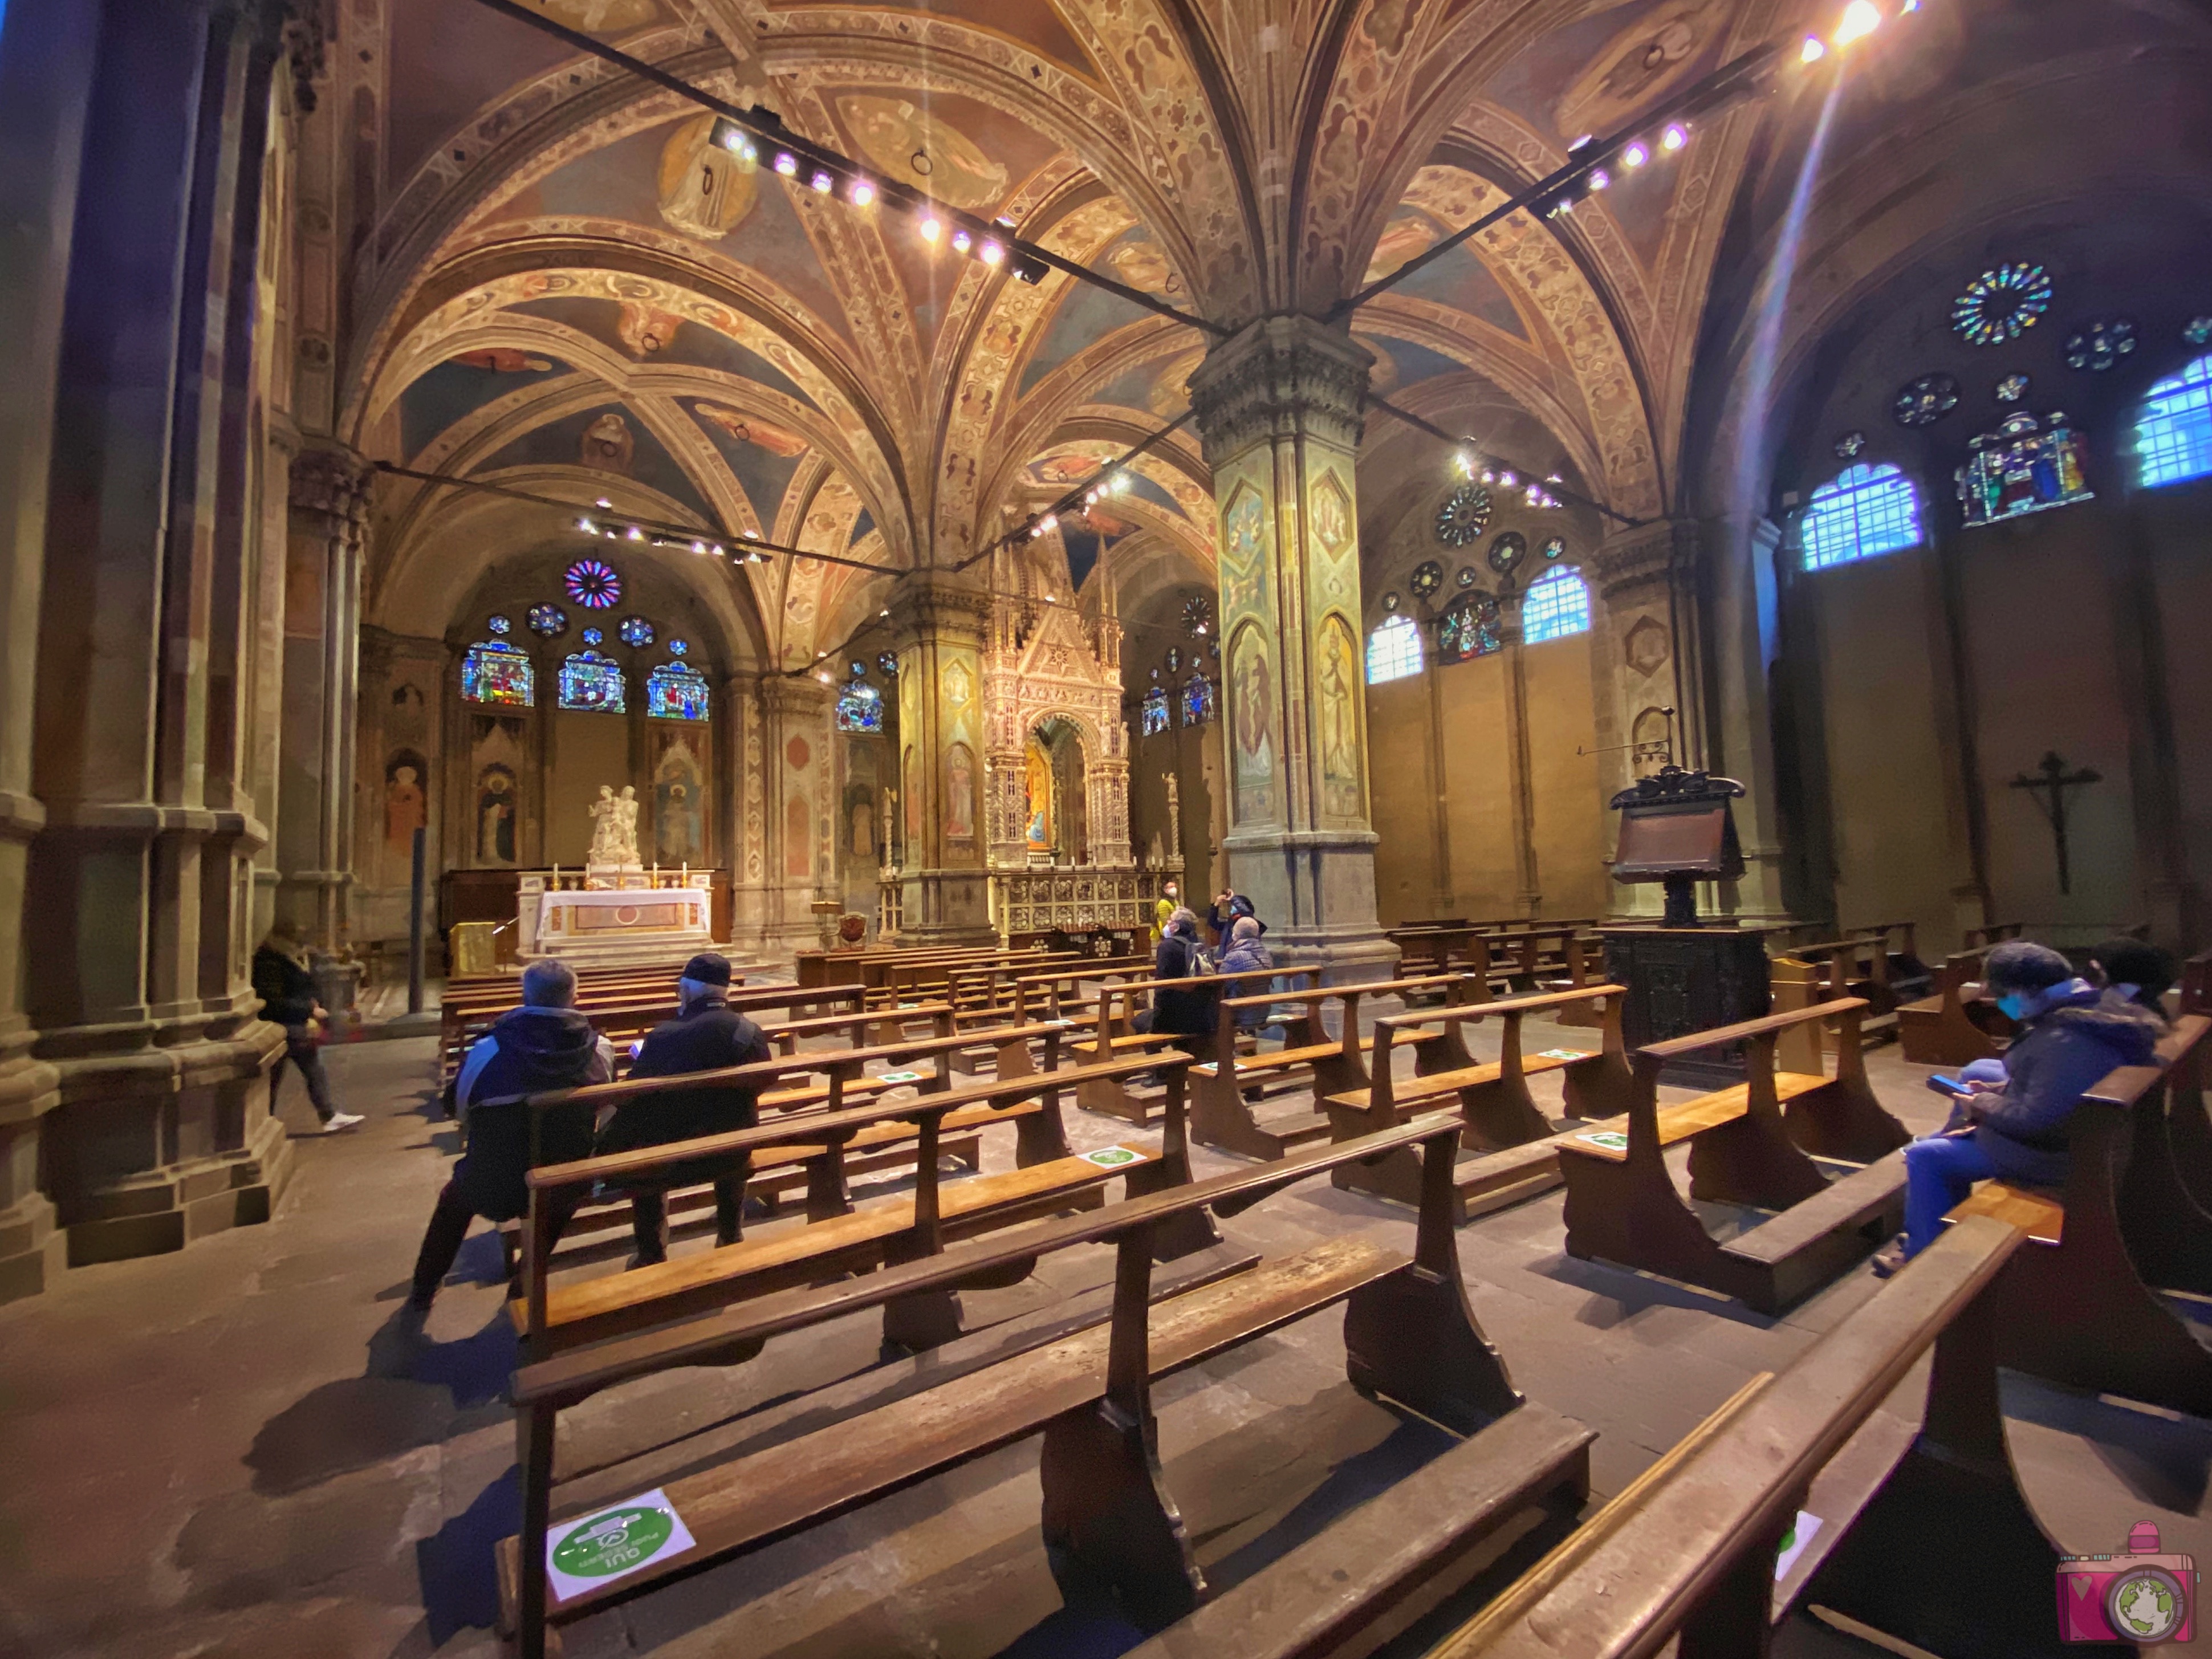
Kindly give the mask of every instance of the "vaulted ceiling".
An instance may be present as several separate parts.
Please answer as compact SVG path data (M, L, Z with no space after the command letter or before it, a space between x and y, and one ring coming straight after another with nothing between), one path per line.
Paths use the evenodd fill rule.
M879 602L892 574L967 557L1048 483L1064 483L1184 410L1183 380L1207 343L1200 331L1054 272L1034 287L923 242L902 214L854 206L708 150L711 120L691 104L469 0L362 0L348 15L378 20L344 58L352 252L340 431L377 458L495 481L527 476L569 500L593 500L618 471L624 508L842 555L887 574L781 560L728 572L761 656L799 666ZM1274 309L1316 311L1409 260L1561 162L1577 137L1619 126L1757 42L1827 17L1767 0L957 0L846 7L725 0L531 0L537 9L740 105L767 104L798 132L1172 304L1229 327ZM1638 517L1678 506L1686 433L1718 424L1728 394L1698 380L1699 339L1742 343L1708 307L1717 289L1741 312L1789 210L1790 170L1820 104L1801 87L1714 118L1680 155L1621 180L1562 222L1509 216L1357 313L1383 394L1457 430L1511 432L1576 488ZM1929 0L1866 60L1862 149L2035 67L2049 47L2014 27L1990 59L1960 60L1973 16L2086 9L2054 1ZM1188 575L1210 574L1213 530L1207 470L1188 432L1161 444L1103 530L1179 550ZM389 487L377 591L393 594L451 554L452 492ZM2201 55L2208 34L2201 12L2093 0L2106 31ZM1439 459L1378 416L1369 447L1429 486ZM1361 491L1379 512L1404 507L1363 460ZM1798 298L1805 332L1844 295ZM1846 156L1836 199L1875 183Z

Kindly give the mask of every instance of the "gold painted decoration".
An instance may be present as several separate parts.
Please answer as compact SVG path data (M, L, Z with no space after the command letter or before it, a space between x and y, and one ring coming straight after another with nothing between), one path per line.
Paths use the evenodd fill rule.
M1248 623L1237 635L1231 647L1231 726L1234 750L1233 773L1237 822L1241 825L1275 817L1274 785L1273 674L1267 637L1261 627Z
M1024 756L1024 843L1030 849L1047 852L1052 846L1053 783L1050 761L1034 735L1026 743Z
M1156 241L1147 239L1126 243L1112 250L1106 260L1114 275L1123 283L1161 299L1179 300L1184 295L1184 285L1170 262L1164 249Z
M852 94L838 100L838 110L863 155L883 173L952 207L978 213L997 206L1010 185L1008 170L950 123L919 109L903 99Z
M658 206L662 218L676 229L702 240L717 240L727 235L750 214L757 198L757 167L713 140L717 118L709 113L678 124L664 145L659 166Z
M1267 513L1259 492L1248 483L1241 484L1223 515L1223 544L1220 563L1224 615L1230 618L1264 609Z
M1362 812L1362 781L1356 699L1360 684L1358 655L1352 632L1341 615L1332 611L1322 621L1316 655L1316 678L1324 811L1334 817L1357 818Z

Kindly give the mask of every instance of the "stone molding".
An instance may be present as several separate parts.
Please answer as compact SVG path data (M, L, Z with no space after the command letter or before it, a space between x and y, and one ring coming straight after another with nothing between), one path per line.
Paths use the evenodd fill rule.
M335 538L350 530L356 534L367 523L374 467L358 453L325 440L312 440L293 457L289 474L289 505L295 511L322 519L325 536Z
M823 685L811 672L798 674L765 675L759 681L758 694L762 708L768 714L806 717L821 714L833 698L833 688Z
M1373 354L1342 330L1303 316L1279 315L1257 319L1231 338L1214 347L1188 378L1188 388L1206 461L1217 470L1231 459L1268 438L1309 434L1355 451L1364 428L1364 399L1374 360Z
M1676 572L1693 568L1698 556L1698 539L1695 521L1682 520L1658 520L1614 532L1591 555L1590 564L1600 596L1609 602L1654 587L1663 587Z

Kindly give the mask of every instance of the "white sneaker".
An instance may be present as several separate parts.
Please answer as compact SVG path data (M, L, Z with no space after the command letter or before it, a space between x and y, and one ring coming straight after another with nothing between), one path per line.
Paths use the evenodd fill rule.
M337 1112L323 1124L322 1133L328 1134L339 1133L351 1128L366 1121L362 1115Z

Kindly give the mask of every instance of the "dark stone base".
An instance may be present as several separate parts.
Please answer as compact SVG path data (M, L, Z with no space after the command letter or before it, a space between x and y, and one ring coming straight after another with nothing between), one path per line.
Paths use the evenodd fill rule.
M268 1221L295 1168L295 1147L281 1121L266 1117L253 1137L257 1144L241 1152L175 1168L89 1194L76 1202L77 1216L65 1230L68 1265L76 1267L180 1250L191 1242L240 1226Z
M67 1238L56 1225L53 1206L42 1196L33 1195L0 1216L0 1304L38 1294L51 1285L66 1263Z

